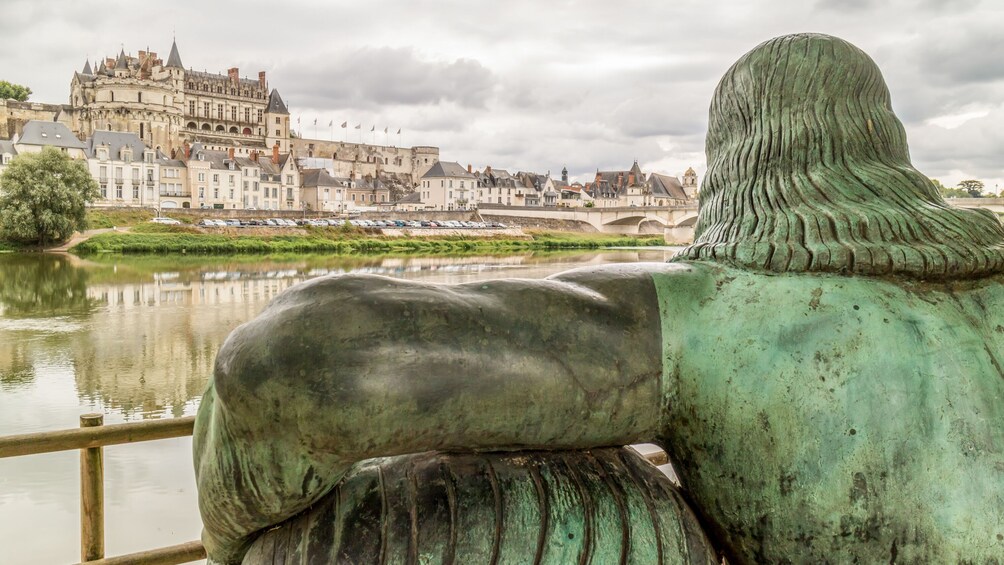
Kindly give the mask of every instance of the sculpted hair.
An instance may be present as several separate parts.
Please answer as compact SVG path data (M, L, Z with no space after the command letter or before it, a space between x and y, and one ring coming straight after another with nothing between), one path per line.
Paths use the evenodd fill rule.
M694 243L679 253L674 260L708 260L742 268L779 272L828 272L870 275L897 274L926 279L968 278L1004 271L1004 228L991 212L953 208L945 202L932 182L911 165L904 128L892 111L889 93L878 67L864 52L843 40L819 34L800 34L770 39L740 58L722 77L711 104L706 149L709 168L701 188L700 208Z

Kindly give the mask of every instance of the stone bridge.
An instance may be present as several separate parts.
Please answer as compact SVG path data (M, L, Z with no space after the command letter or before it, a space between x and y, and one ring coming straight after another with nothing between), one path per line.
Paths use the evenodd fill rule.
M949 198L945 200L953 206L964 208L981 208L989 210L993 212L999 217L1004 216L1004 198Z
M698 207L696 201L667 206L587 208L583 207L569 208L503 206L487 204L479 204L479 211L483 214L523 218L553 219L588 223L599 232L621 234L664 233L667 243L686 243L692 241L697 217Z

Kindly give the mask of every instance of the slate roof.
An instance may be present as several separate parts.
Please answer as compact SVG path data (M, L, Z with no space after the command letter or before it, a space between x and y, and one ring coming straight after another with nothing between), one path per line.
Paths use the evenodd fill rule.
M93 158L98 147L106 144L109 148L109 156L113 159L118 159L122 148L126 146L131 147L134 160L142 160L143 153L146 149L145 145L135 133L105 131L97 130L86 142L85 154L89 157Z
M420 204L422 203L421 196L419 192L413 192L406 195L399 199L396 203L407 203Z
M688 198L684 190L681 183L677 177L653 173L649 176L649 185L652 191L652 196L662 196L679 199L686 199Z
M288 109L276 89L273 89L270 95L269 102L266 112L267 113L289 114Z
M0 140L0 154L5 154L16 155L18 154L16 150L12 141L6 140Z
M181 61L177 46L176 41L173 40L171 49L169 57L165 67L172 67L183 68L183 65Z
M303 169L301 176L301 183L303 187L340 187L345 185L342 181L333 177L324 169Z
M128 69L128 61L123 48L120 53L116 62L115 69Z
M473 174L467 171L467 169L455 162L449 162L439 161L428 170L421 178L437 178L441 177L462 178L475 178Z
M84 75L93 75L92 69L89 61L85 61L85 66L84 66L82 71L80 72Z
M20 144L42 146L52 146L62 148L69 148L86 149L86 145L81 141L62 123L32 120L25 124L21 135L15 143Z

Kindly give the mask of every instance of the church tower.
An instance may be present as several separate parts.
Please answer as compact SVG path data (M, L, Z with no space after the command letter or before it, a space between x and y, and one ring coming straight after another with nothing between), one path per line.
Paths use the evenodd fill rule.
M682 184L683 189L688 198L696 198L699 190L697 179L697 174L690 166L683 175Z

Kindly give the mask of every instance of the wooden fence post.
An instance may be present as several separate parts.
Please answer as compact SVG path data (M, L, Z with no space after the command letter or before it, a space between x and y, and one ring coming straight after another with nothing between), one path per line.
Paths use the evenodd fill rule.
M85 562L104 558L103 474L103 462L102 447L92 447L80 450L81 510L81 560ZM103 426L103 414L92 414L80 415L80 427Z

